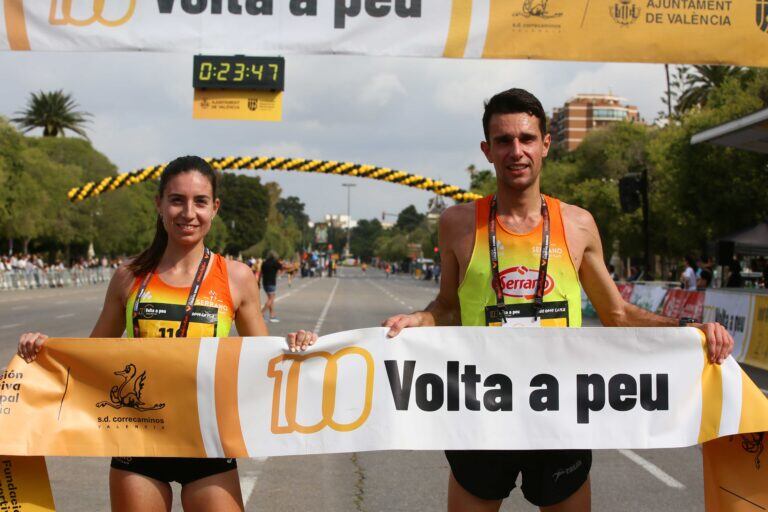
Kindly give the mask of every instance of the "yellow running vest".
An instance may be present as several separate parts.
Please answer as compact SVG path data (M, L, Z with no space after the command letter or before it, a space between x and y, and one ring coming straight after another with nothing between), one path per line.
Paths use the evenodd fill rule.
M201 284L190 319L187 336L191 338L204 337L228 337L234 316L234 306L230 294L228 276L225 259L217 254L213 254L211 261L211 267ZM153 273L142 298L138 312L140 337L145 338L174 337L184 315L186 302L189 295L190 287L175 287L163 282L157 274ZM143 276L136 278L126 305L126 336L133 338L133 304Z
M502 283L505 303L515 319L506 323L510 326L540 325L546 327L581 327L581 295L579 279L566 242L559 200L544 196L549 210L551 237L546 285L544 293L544 307L540 312L538 320L534 322L532 306L538 275L542 237L542 222L528 234L510 233L497 219L497 236L500 278ZM488 238L489 234L488 225L491 195L476 201L476 222L474 247L470 262L458 292L463 326L486 326L486 307L496 305L496 298L492 286L492 277Z

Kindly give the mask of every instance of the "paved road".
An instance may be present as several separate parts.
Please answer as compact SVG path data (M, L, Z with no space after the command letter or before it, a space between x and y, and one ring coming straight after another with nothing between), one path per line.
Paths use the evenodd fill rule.
M248 511L297 510L369 511L408 510L444 511L448 465L440 452L376 452L324 456L284 457L239 461L241 480ZM296 280L289 290L285 280L279 282L277 312L282 322L268 325L272 335L282 335L299 328L313 328L322 334L377 325L387 316L423 307L437 292L434 284L397 277L387 279L373 269L366 276L356 269L342 269L338 278ZM595 511L627 510L646 511L673 510L678 512L703 510L700 448L683 449L630 451L595 451L592 473L593 501ZM14 352L18 334L26 330L37 330L61 337L87 337L101 307L105 285L85 288L0 293L0 361L9 361ZM48 458L48 464L58 511L108 510L107 460L91 458ZM535 511L516 490L502 510ZM768 388L768 372L745 368L762 389ZM174 510L180 510L176 486Z

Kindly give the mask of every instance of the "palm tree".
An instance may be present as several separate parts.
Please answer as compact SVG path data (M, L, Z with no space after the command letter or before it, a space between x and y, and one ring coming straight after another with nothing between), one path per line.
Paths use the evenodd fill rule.
M65 129L89 139L83 127L91 113L75 111L78 106L70 94L65 94L61 89L60 91L32 93L25 110L17 112L18 117L12 119L25 133L36 128L43 128L43 137L65 136Z
M694 65L691 73L687 75L685 86L677 102L676 110L681 113L698 106L705 106L710 92L719 87L728 79L734 77L743 82L749 78L751 71L747 68L736 66L700 65Z

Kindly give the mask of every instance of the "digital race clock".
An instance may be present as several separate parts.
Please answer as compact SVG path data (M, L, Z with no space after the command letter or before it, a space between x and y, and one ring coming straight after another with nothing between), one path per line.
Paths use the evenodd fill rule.
M281 57L251 57L239 55L235 56L210 56L198 55L194 57L193 74L193 85L195 89L239 89L284 91L284 84L285 60Z

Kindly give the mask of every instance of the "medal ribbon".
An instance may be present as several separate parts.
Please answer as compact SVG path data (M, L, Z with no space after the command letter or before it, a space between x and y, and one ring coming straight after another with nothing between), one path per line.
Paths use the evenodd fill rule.
M211 252L209 248L205 247L203 256L199 265L186 302L185 311L184 315L181 321L180 326L176 333L176 337L186 337L195 301L197 296L211 258ZM134 301L132 318L133 320L133 332L135 338L140 338L140 333L138 319L139 305L154 272L154 269L145 276L138 290Z
M533 306L534 310L534 319L538 318L539 311L543 306L543 298L546 282L550 242L550 221L547 203L542 194L541 199L541 214L543 221L539 271L535 289ZM495 293L497 302L496 306L504 323L506 322L503 289L499 271L498 250L496 231L497 198L494 194L490 204L489 223L489 250L491 262L492 282L492 287Z

